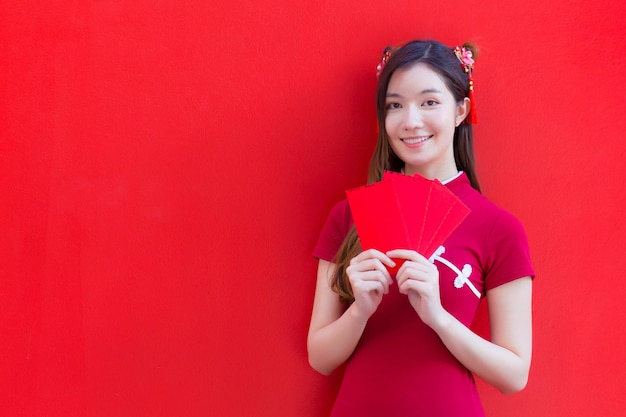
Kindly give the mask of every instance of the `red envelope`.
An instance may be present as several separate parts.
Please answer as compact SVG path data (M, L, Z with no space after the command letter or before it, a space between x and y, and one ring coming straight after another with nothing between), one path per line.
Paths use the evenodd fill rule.
M388 171L384 173L383 181L391 181L394 185L394 190L407 226L408 238L409 245L403 248L417 250L420 246L423 233L425 216L428 204L427 203L433 184L433 182L420 176L410 176L394 172Z
M385 172L381 182L347 191L348 200L363 250L374 248L383 252L395 249L412 249L429 258L436 250L463 221L470 211L451 191L437 180L432 181L418 175L410 176L393 172ZM395 260L397 265L389 271L395 274L403 260Z
M353 218L361 243L362 250L374 248L383 252L398 248L408 247L408 239L406 226L402 212L397 200L392 182L383 181L348 191L347 195Z
M462 203L455 194L437 180L434 180L428 208L425 220L424 234L422 240L422 245L418 248L418 252L429 258L436 250L450 235L461 223L470 212L469 208Z

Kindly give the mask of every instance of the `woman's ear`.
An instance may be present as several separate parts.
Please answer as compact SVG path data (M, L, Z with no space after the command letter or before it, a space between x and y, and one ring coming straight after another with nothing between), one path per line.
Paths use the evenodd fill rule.
M470 104L470 99L466 97L464 100L457 105L456 126L458 127L465 119L467 116L469 112L471 103Z

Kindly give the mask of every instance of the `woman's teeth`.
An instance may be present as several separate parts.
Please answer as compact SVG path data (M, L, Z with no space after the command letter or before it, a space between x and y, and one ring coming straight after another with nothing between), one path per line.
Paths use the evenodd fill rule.
M408 144L417 144L425 141L431 137L429 136L424 136L426 137L414 138L407 138L403 139L404 142Z

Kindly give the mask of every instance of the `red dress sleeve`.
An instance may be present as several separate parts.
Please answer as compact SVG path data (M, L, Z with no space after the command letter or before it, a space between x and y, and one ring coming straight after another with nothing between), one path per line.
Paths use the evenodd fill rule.
M526 234L524 229L520 221L508 212L502 211L494 223L492 229L488 235L487 264L485 283L486 291L519 278L529 276L533 278L535 274L531 262L530 251Z
M313 252L315 258L333 262L338 251L346 236L353 224L351 213L347 200L343 200L335 205L331 210L325 223L322 229L316 245Z

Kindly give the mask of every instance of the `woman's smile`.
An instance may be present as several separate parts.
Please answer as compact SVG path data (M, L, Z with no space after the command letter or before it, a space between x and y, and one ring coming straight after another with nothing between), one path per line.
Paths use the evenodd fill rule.
M433 137L433 134L428 136L409 137L401 138L401 140L407 145L418 145L425 142L426 141Z

